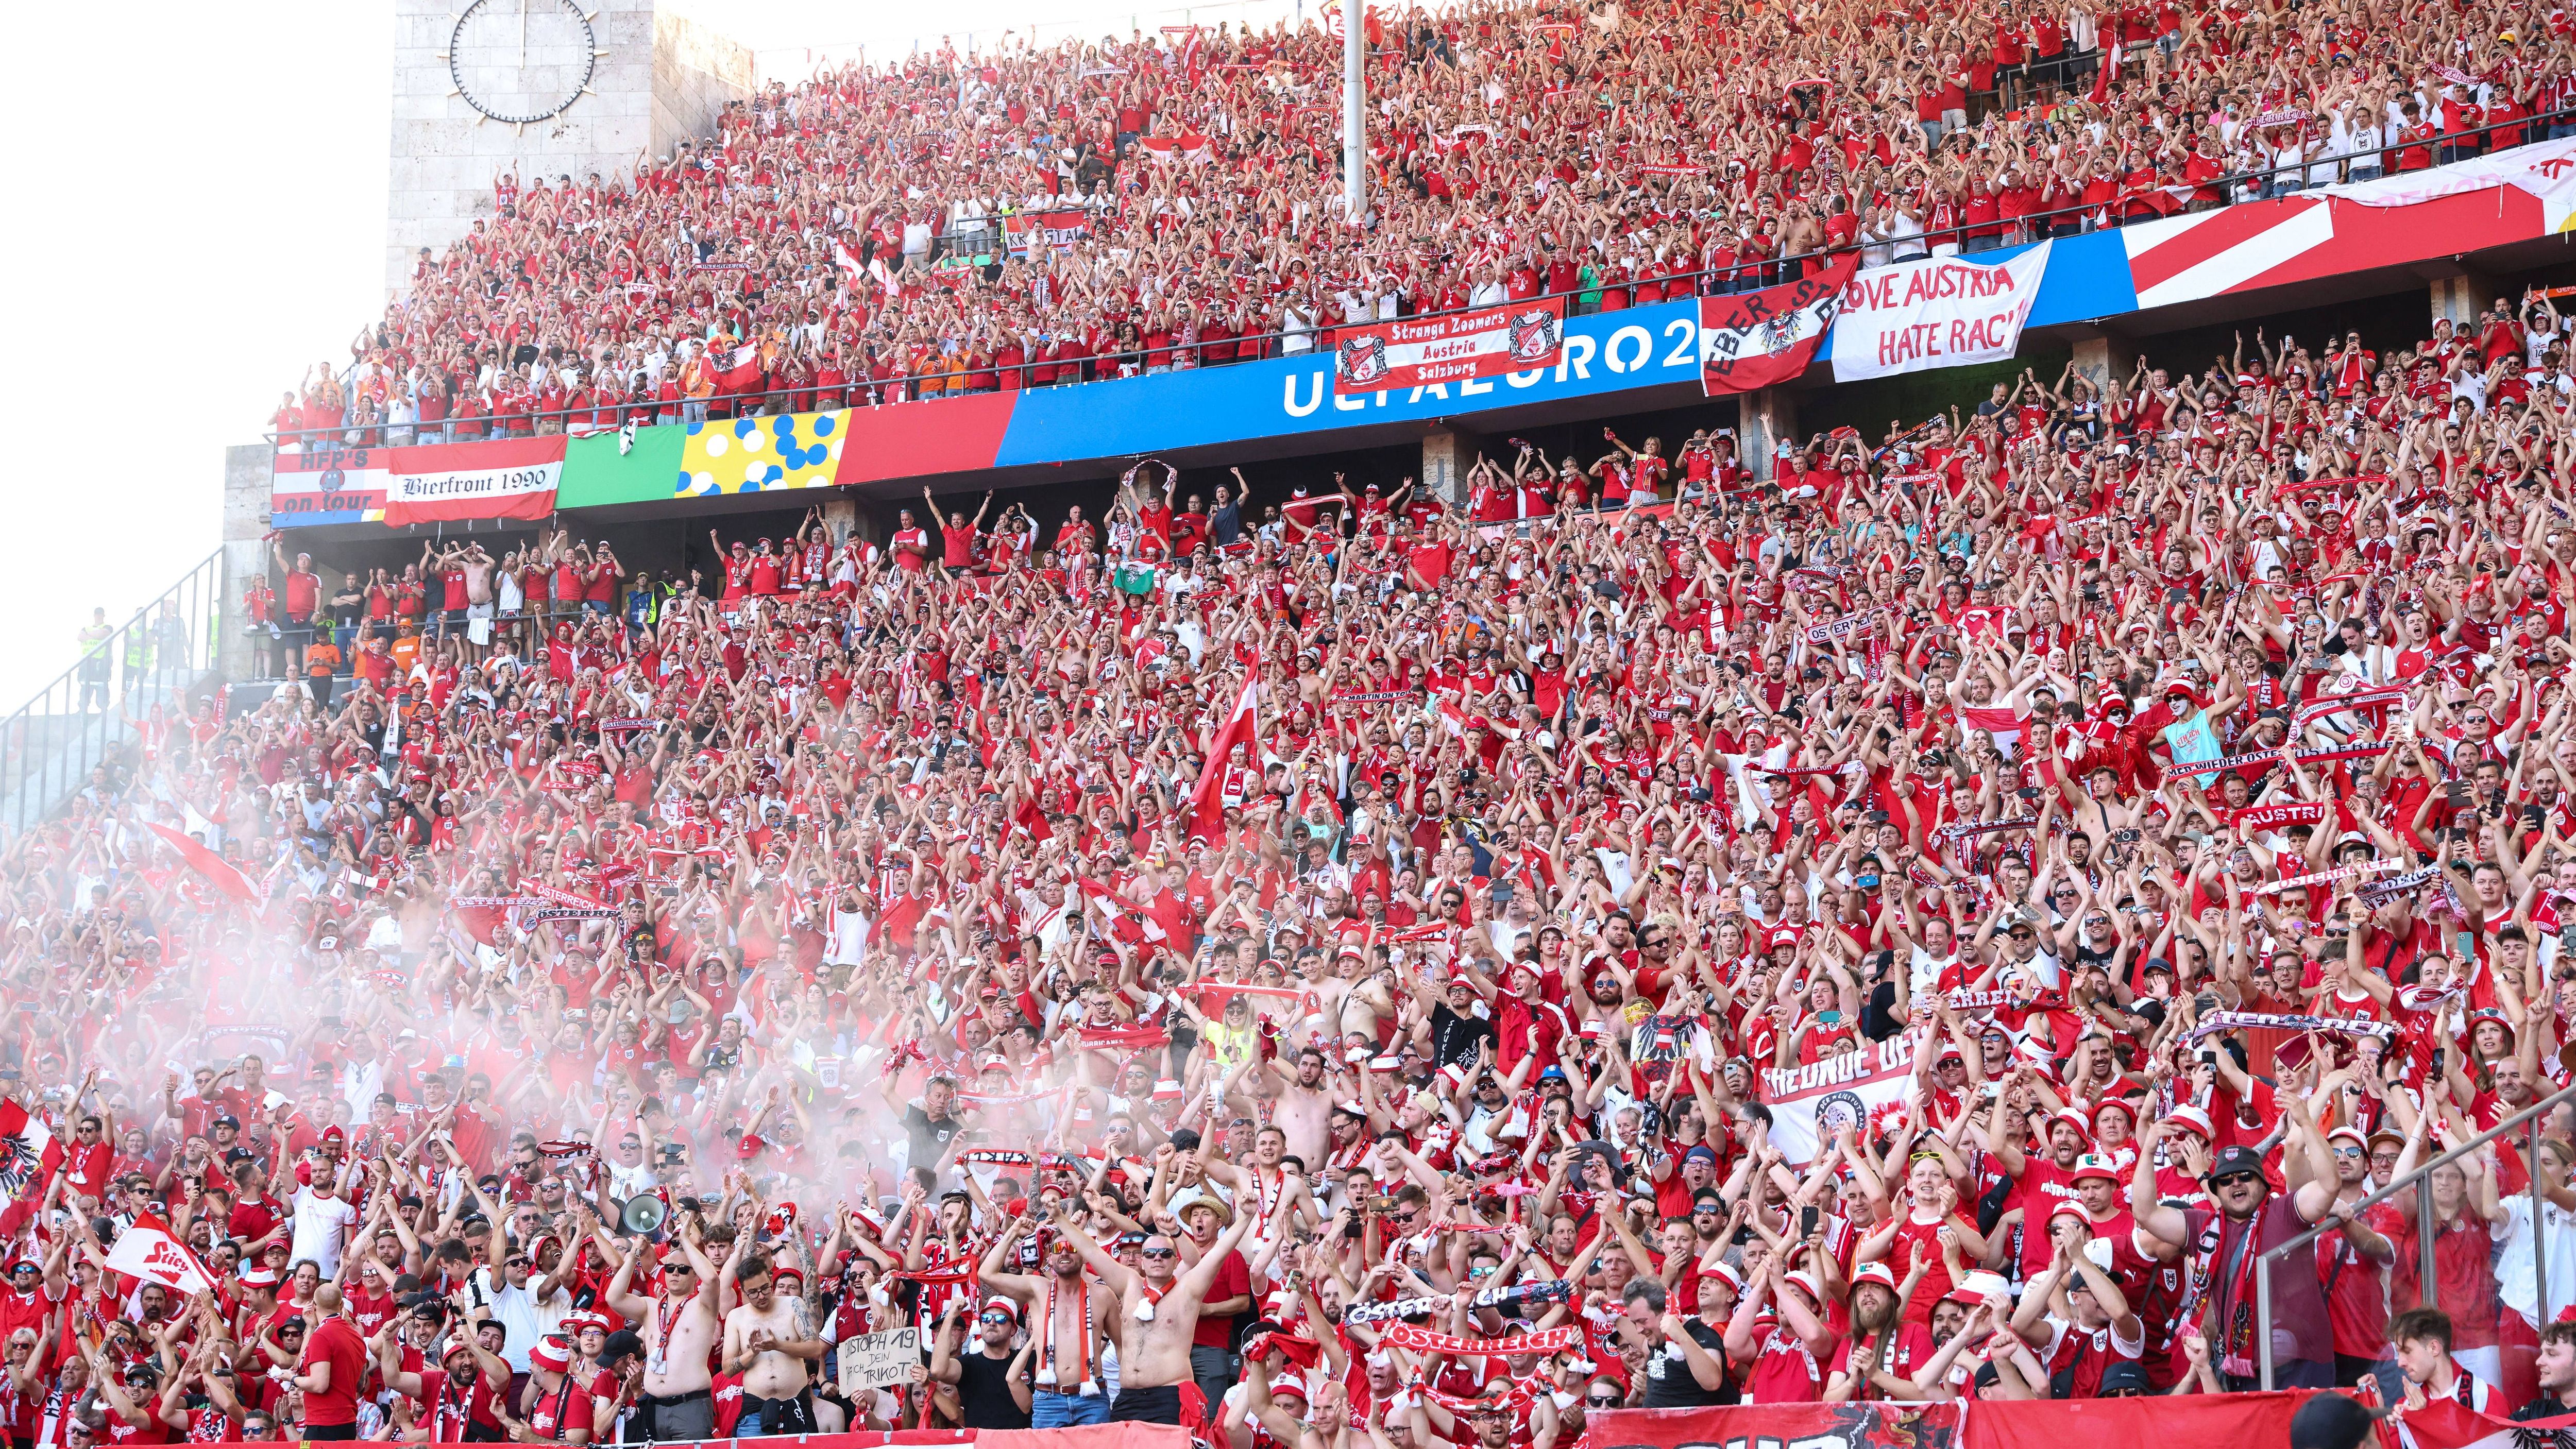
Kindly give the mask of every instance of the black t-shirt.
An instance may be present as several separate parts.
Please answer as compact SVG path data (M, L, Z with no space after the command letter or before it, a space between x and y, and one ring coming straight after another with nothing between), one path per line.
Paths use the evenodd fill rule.
M2557 1395L2544 1392L2513 1412L2511 1417L2514 1421L2521 1422L2562 1417L2576 1413L2576 1408L2562 1403Z
M933 1167L938 1163L948 1143L963 1124L954 1117L932 1119L920 1104L907 1105L903 1119L910 1143L907 1166L912 1168Z
M959 1360L961 1375L957 1388L964 1424L969 1429L1026 1429L1031 1427L1031 1414L1019 1406L1010 1389L1009 1372L1014 1356L990 1357L979 1348L964 1354Z
M1477 1017L1459 1015L1444 1003L1434 1005L1431 1017L1431 1042L1437 1067L1474 1062L1480 1043L1498 1042L1498 1035L1492 1023Z
M1674 1408L1737 1404L1741 1398L1732 1375L1722 1375L1722 1386L1716 1391L1702 1389L1686 1357L1672 1354L1670 1344L1659 1346L1646 1365L1647 1389L1644 1408ZM1694 1316L1685 1320L1686 1332L1722 1366L1726 1363L1723 1334Z

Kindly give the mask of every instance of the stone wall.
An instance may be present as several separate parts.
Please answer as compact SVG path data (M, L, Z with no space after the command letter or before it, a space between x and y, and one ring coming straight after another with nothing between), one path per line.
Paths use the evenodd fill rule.
M216 645L216 666L226 680L241 680L250 673L251 652L243 632L246 622L242 598L252 579L270 568L265 534L269 531L273 448L265 442L228 447L225 451L222 520L223 576L219 586L220 611Z
M422 246L436 254L492 213L494 176L515 169L524 185L562 177L623 177L642 154L664 155L680 140L705 134L726 101L749 96L754 74L751 52L690 21L657 12L652 0L591 0L591 31L602 56L585 57L563 0L395 0L386 274L389 292L406 291ZM461 10L485 43L465 60L467 82L505 113L547 108L575 82L591 59L589 91L552 118L520 126L483 117L457 90L449 60ZM513 51L523 4L527 14L524 70Z
M708 136L727 102L748 98L757 85L755 53L692 20L664 10L655 15L651 107L651 145L656 156L674 151L679 142Z

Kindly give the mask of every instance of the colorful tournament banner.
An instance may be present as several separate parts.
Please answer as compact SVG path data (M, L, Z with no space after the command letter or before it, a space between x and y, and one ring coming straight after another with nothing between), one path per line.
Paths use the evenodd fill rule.
M1586 1413L1587 1440L1596 1449L1849 1449L1964 1449L1964 1405L1955 1400L1914 1404L1859 1401L1842 1403L1793 1403L1717 1408L1611 1410Z
M2031 317L2055 242L2049 240L2000 262L1971 261L1961 257L1938 257L1861 271L1845 286L1830 342L1835 379L1845 381L2005 360L2016 354L2022 329Z
M1555 365L1562 351L1564 334L1564 298L1556 297L1474 311L1337 329L1336 391L1345 394L1458 382Z
M847 438L849 409L822 411L688 424L669 497L698 497L833 486Z

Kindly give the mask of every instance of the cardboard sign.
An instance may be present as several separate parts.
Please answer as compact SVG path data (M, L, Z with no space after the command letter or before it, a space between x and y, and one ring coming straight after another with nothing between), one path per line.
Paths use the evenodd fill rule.
M893 1386L908 1379L910 1369L922 1363L919 1329L909 1328L861 1335L838 1343L838 1386L846 1396L862 1391Z

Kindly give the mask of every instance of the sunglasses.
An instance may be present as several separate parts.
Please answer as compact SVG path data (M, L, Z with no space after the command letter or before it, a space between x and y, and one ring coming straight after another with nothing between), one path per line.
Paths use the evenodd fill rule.
M1586 1402L1588 1407L1595 1408L1616 1408L1621 1401L1616 1397L1595 1396L1587 1398Z
M2263 1176L2258 1172L2248 1171L2240 1171L2209 1179L2209 1186L2214 1189L2223 1189L2245 1182L2260 1182Z
M1156 1259L1171 1258L1177 1256L1177 1250L1173 1248L1156 1249L1148 1247L1140 1250L1143 1257Z
M997 1312L988 1312L980 1316L980 1321L988 1325L1012 1323L1016 1321L1009 1315Z

